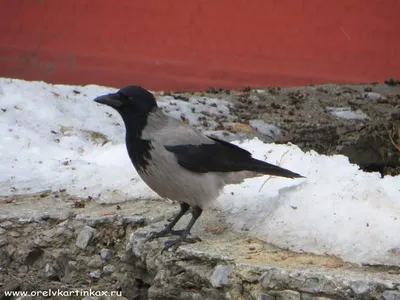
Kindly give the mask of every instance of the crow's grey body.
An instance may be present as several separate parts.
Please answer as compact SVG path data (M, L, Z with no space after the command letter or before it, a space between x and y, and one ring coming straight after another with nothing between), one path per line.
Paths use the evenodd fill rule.
M227 142L203 135L201 132L180 121L167 116L158 108L154 96L143 88L136 86L127 86L115 93L97 97L94 101L113 107L121 116L126 126L126 144L129 156L138 173L150 188L163 197L181 202L181 209L171 222L162 231L152 234L152 238L172 234L179 234L180 238L167 242L164 250L172 247L176 249L182 242L195 242L199 239L188 237L190 230L201 214L203 209L219 196L220 192L226 184L241 183L245 178L263 175L272 175L291 178L302 177L302 176L289 170L252 158L248 151ZM185 229L178 231L173 230L174 225L192 207L192 217Z
M171 146L185 144L197 145L202 144L214 144L215 142L197 130L187 125L180 121L167 116L157 107L148 116L146 128L142 131L142 138L150 141L152 149L150 151L151 159L152 163L148 165L144 171L138 170L138 172L141 177L151 189L161 196L169 199L187 203L192 206L197 206L203 209L207 207L210 202L218 197L223 188L227 184L240 183L246 178L261 175L250 171L232 172L218 172L196 173L181 167L178 163L177 159L174 153L166 150L165 146Z

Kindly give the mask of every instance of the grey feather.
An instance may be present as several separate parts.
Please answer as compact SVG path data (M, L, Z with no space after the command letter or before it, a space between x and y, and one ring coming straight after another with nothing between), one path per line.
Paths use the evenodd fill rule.
M165 145L176 145L190 143L195 145L202 144L210 144L214 142L197 130L185 124L180 121L167 116L158 108L154 108L156 109L148 116L146 128L142 131L142 138L150 140L153 148L150 153L152 160L145 172L138 172L141 177L151 189L163 197L203 208L207 207L209 203L217 198L227 181L232 182L238 182L243 176L231 174L231 175L219 173L198 173L192 172L183 168L178 164L176 156L165 149Z
M150 141L159 143L162 145L167 145L171 146L183 144L190 144L194 145L205 144L212 144L215 142L204 135L199 131L192 127L185 124L181 121L168 116L163 113L160 108L156 107L149 115L147 119L147 125L142 132L142 138Z

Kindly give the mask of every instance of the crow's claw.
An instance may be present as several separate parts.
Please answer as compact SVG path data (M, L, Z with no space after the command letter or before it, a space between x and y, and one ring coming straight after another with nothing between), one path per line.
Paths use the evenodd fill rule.
M155 239L156 238L163 237L169 235L177 235L181 236L184 235L185 230L178 230L164 229L158 232L152 232L149 234L149 238L148 238L150 241Z
M152 241L153 240L160 237L163 237L169 234L169 231L164 229L158 232L151 232L149 235L148 240Z
M170 234L174 235L178 235L180 236L184 235L185 231L186 230L182 229L180 230L170 230Z
M162 253L165 251L167 251L172 248L172 251L175 252L183 242L188 243L194 243L199 242L202 240L198 237L189 237L182 235L180 237L174 240L169 240L165 242L163 250L160 252Z

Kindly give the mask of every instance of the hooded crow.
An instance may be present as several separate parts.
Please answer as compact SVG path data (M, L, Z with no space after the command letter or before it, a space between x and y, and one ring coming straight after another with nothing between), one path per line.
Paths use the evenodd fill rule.
M201 240L196 237L189 237L191 228L209 203L217 198L225 185L240 183L246 178L264 175L270 175L291 178L298 178L303 176L283 168L252 158L251 153L233 144L211 137L206 136L197 130L181 121L165 115L158 106L152 93L139 86L127 86L114 93L97 97L94 101L112 107L121 115L126 127L126 145L129 157L141 178L155 192L162 197L178 201L180 205L180 210L171 221L162 231L150 234L152 239L170 234L179 235L178 239L167 241L163 250L171 249L176 250L182 242L192 243ZM173 230L174 226L191 207L192 217L184 230Z

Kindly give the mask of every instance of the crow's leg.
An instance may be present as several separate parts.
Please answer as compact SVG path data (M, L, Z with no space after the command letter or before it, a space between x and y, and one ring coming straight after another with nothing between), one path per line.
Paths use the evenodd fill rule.
M159 232L154 232L150 233L150 239L152 239L165 236L169 234L173 234L180 235L184 234L184 230L172 230L172 229L184 214L189 210L190 206L189 204L185 203L181 203L180 206L180 211L176 214L171 222L166 225L164 229Z
M176 251L178 247L183 243L181 242L191 243L195 243L199 241L201 241L201 239L197 237L187 237L190 233L191 228L192 228L196 221L200 216L202 212L201 208L197 206L193 206L195 207L192 207L192 217L187 226L181 235L175 240L168 240L165 244L165 246L162 251L167 251L171 248L175 251Z

